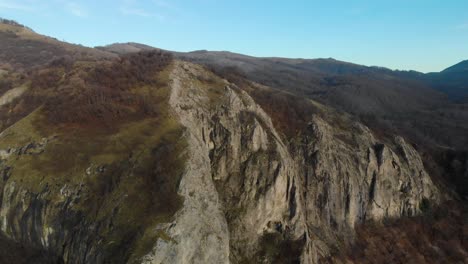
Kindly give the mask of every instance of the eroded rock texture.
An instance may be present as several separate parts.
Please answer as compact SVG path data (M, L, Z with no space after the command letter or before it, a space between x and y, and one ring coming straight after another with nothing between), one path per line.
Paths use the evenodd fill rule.
M188 161L186 172L179 191L185 197L184 208L178 214L175 221L168 226L168 232L174 240L169 243L159 242L151 255L147 256L148 263L163 263L167 260L180 263L211 263L288 262L317 263L319 258L327 255L338 246L347 243L352 239L354 226L367 220L381 220L387 217L396 217L419 214L419 206L423 199L438 200L440 195L425 171L420 157L415 149L399 137L388 143L378 142L369 129L358 123L352 124L353 131L341 131L316 115L298 140L286 143L275 129L270 118L247 93L226 82L222 91L217 94L194 81L202 77L209 78L204 70L197 66L186 63L178 63L173 73L171 104L182 123L187 129L192 158Z
M2 231L10 238L44 248L58 256L66 263L117 263L126 261L152 263L314 263L352 241L355 226L369 220L380 221L384 219L419 214L422 201L439 201L442 197L425 170L418 152L400 136L386 141L377 139L369 129L358 123L337 124L320 115L311 116L311 122L294 138L287 138L274 127L272 120L246 91L194 64L176 61L169 76L171 93L169 103L171 114L185 128L183 138L187 141L185 165L175 164L185 168L178 185L178 194L184 199L179 208L175 207L177 202L167 202L178 210L173 216L169 209L163 216L147 213L133 217L132 208L144 202L143 195L125 207L125 201L137 193L152 192L152 186L165 186L171 177L129 186L141 176L137 168L144 166L152 173L161 174L165 164L180 156L172 157L175 147L165 147L164 140L147 147L149 152L132 150L104 167L99 164L87 164L79 173L85 181L57 182L57 186L38 185L27 189L19 177L9 178L19 165L14 162L18 155L34 155L39 158L53 138L27 144L19 149L6 149L1 151L1 204L0 215ZM95 189L83 183L107 173L118 175ZM155 205L148 206L156 211L167 210L159 196L150 196ZM98 210L82 209L83 198L92 203L94 197L98 197ZM35 177L44 177L53 172L35 166ZM133 234L119 232L135 225L139 227ZM144 252L144 258L132 258L133 251ZM154 157L142 163L139 154ZM142 135L151 135L151 130L143 130ZM163 194L169 187L157 190Z

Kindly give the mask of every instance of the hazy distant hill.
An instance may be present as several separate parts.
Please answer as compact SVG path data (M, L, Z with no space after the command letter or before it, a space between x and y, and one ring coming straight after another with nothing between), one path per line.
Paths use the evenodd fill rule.
M468 60L465 60L446 69L441 72L444 73L448 73L452 72L452 73L456 72L460 73L463 72L467 72L468 70Z
M386 69L363 66L331 59L317 59L313 60L274 58L258 58L225 52L194 52L190 53L177 54L179 57L220 69L230 67L235 67L248 78L257 82L302 96L313 98L332 105L340 109L356 114L372 113L378 115L384 115L390 112L406 112L424 108L433 108L444 101L444 97L440 94L417 81L402 79Z
M118 54L122 55L120 54L134 53L142 51L155 50L156 48L147 45L136 43L128 42L130 43L116 43L112 44L102 47L96 47L96 50L97 49Z
M412 90L409 96L418 98L421 93L425 93L424 100L429 100L417 106L435 103L437 95L426 89L421 90L421 87L431 88L448 95L451 100L464 101L468 95L468 61L463 61L440 72L424 74L416 71L394 71L381 67L370 67L329 59L298 59L276 58L260 58L223 51L211 51L201 50L185 53L173 52L179 57L207 65L219 67L235 67L252 79L288 90L295 90L300 93L312 93L325 94L323 87L334 82L335 86L339 86L338 81L333 81L337 76L346 79L347 75L358 75L362 82L366 82L365 89L370 88L376 93L382 93L381 96L374 94L369 97L379 96L384 105L378 106L369 106L362 105L363 109L355 106L347 105L351 102L342 102L340 98L329 98L339 104L344 103L346 108L351 108L355 107L357 112L361 110L368 111L386 111L385 98L390 96L386 91L374 91L376 90L385 89L381 83L374 83L374 81L393 82L397 79ZM118 43L98 48L99 49L121 54L153 49L157 49L143 44L133 43ZM397 108L402 111L407 111L406 107L413 107L415 103L409 104L403 100ZM346 96L353 97L353 93L359 93L359 98L366 94L359 91L346 91ZM403 99L408 91L398 90ZM334 94L343 92L335 88ZM346 80L352 84L353 80Z
M468 102L468 60L465 60L442 71L438 73L431 73L426 75L425 77L429 83L433 88L448 94L450 98L456 101L463 101Z
M370 67L329 59L298 59L276 58L260 58L233 53L201 50L187 53L174 52L175 56L199 63L220 68L234 67L251 79L271 86L301 94L335 102L337 106L357 113L370 111L374 113L399 110L397 111L405 111L425 106L430 108L439 102L446 100L431 89L434 89L448 95L450 99L461 101L468 90L465 85L467 73L466 61L453 66L439 73L424 74L416 71L394 71L381 67ZM120 54L152 49L152 47L136 43L127 43L123 44L114 44L98 48ZM398 102L385 102L399 96ZM345 90L347 86L354 86L355 90ZM372 104L375 98L379 101L379 105ZM394 87L387 87L390 82ZM359 80L352 79L358 75ZM412 98L409 104L408 97ZM394 92L399 95L391 94Z

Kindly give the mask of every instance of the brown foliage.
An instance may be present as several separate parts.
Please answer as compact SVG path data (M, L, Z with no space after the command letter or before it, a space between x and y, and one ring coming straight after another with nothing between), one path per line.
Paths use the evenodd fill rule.
M37 107L43 104L49 121L55 124L73 124L77 125L98 124L110 125L117 119L123 118L142 117L146 115L157 115L158 98L150 98L135 91L140 87L149 86L156 89L162 85L156 75L170 63L172 58L170 54L155 51L138 53L125 56L114 61L73 63L70 58L62 58L52 61L47 68L35 71L32 75L31 88L23 98L24 103Z
M67 84L65 93L62 96L53 98L47 102L46 107L49 113L49 120L55 123L80 123L94 121L109 124L116 119L134 116L155 115L157 110L153 105L159 103L156 101L150 101L144 95L135 93L131 90L140 86L157 86L158 82L156 75L160 71L170 63L171 58L169 54L158 52L145 52L126 56L110 64L105 63L99 64L88 74L83 78L71 78Z
M0 233L0 263L12 263L19 264L42 263L46 264L57 263L61 263L58 257L54 256L50 253L40 249L27 245L19 243L7 237Z
M247 92L262 108L271 117L275 127L287 136L286 138L291 139L298 135L302 131L306 128L307 124L311 121L313 114L319 113L319 110L308 100L289 93L277 90L260 87L253 87L240 71L233 67L227 67L225 68L212 68L211 70L223 78L236 85Z
M25 26L21 24L14 20L4 19L5 18L0 18L0 23L10 25L21 27L23 27Z
M171 54L160 51L143 51L145 52L134 53L125 55L118 60L107 67L99 67L88 75L87 81L91 83L95 83L99 86L107 87L116 90L126 90L139 83L150 84L156 84L155 73L156 73L166 67L170 62L172 58Z
M63 72L61 68L55 67L53 68L48 68L41 70L37 71L33 76L31 82L32 82L32 86L36 89L46 89L51 88L57 85L60 81L63 75Z
M6 79L2 78L0 80L0 94L2 94L9 90L9 89L13 88L13 84L11 80L10 79Z
M261 107L272 117L275 127L284 133L289 139L293 138L306 128L307 124L311 121L313 115L319 113L319 110L312 105L308 100L279 91L275 91L271 90L269 91L261 89L251 89L250 94Z
M350 261L353 263L465 263L468 259L468 230L467 226L468 212L466 205L449 202L435 209L427 208L426 214L422 216L389 221L385 225L379 224L367 224L357 228L357 239L354 245L349 248L340 256L328 259L329 263L336 262L337 259Z

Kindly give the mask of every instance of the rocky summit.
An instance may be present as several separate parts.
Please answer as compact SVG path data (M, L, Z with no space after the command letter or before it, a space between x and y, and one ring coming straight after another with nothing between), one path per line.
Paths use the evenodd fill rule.
M423 120L433 119L441 124L467 120L468 106L452 101L431 86L436 75L425 77L415 73L405 73L329 60L293 61L285 59L263 59L232 54L206 52L176 53L134 43L116 44L107 47L87 48L40 35L30 29L12 21L3 20L0 25L0 247L0 263L296 263L466 263L468 259L466 192L468 165L466 124L434 128ZM420 117L416 123L404 117L408 112ZM428 91L425 98L416 97L415 91ZM362 115L371 108L373 115Z

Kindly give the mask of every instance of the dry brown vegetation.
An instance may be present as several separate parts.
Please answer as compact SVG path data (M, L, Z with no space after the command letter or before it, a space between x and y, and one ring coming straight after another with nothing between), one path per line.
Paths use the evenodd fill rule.
M448 263L468 263L468 209L467 205L449 202L442 205L438 208L431 208L430 205L425 208L425 214L421 216L396 220L387 220L384 224L368 223L357 228L357 237L355 243L341 254L326 260L329 263L336 263L338 260L343 262L348 261L361 264L372 263Z
M435 182L447 190L453 189L462 197L468 197L468 170L467 163L468 157L466 149L468 145L468 122L468 109L466 105L460 104L455 104L443 106L429 110L422 110L398 113L390 110L385 116L375 112L362 113L354 115L318 104L304 96L275 89L258 86L253 87L247 80L246 76L238 69L234 67L211 67L214 72L245 90L253 97L272 118L276 128L286 135L285 139L291 139L296 136L302 131L311 119L313 114L326 115L325 119L337 126L349 124L345 129L349 136L352 132L348 121L343 122L338 119L347 119L351 121L359 121L368 126L379 140L387 141L397 135L403 136L422 154L426 167ZM342 85L346 78L327 78L330 86ZM351 108L344 110L353 112ZM393 101L399 101L396 97Z
M68 218L76 220L74 228L86 226L98 226L96 240L101 239L103 258L111 262L136 262L151 249L157 239L168 239L162 231L155 231L154 227L159 223L170 221L172 216L180 207L182 200L177 194L178 184L184 168L184 141L182 137L182 129L169 113L168 99L169 91L167 75L172 59L172 55L158 51L151 51L126 55L117 59L96 61L76 60L67 56L53 60L44 67L32 70L27 74L28 88L23 95L11 103L0 107L0 119L4 122L2 128L14 124L8 131L10 138L1 142L8 147L18 145L23 137L27 142L53 136L55 139L40 156L25 155L11 162L16 171L13 176L24 188L33 193L41 192L40 186L48 185L55 186L82 184L84 171L94 164L100 164L95 175L85 179L83 194L80 200L63 220L65 224ZM7 89L23 82L10 73L3 86ZM59 189L49 189L52 201ZM103 225L111 219L112 225Z
M311 121L314 114L319 114L322 112L309 101L309 100L297 97L287 93L279 91L269 90L258 88L259 87L253 88L250 87L246 89L259 105L271 116L275 126L280 131L286 135L286 138L293 139L306 129L307 124Z
M332 263L349 261L355 263L468 263L468 209L466 205L450 202L434 209L427 203L423 209L425 215L417 217L394 220L385 220L385 224L367 223L357 228L357 236L355 244L351 247L339 250L336 256L322 261ZM233 68L225 68L221 70L214 70L221 76L227 79L246 91L253 97L272 118L275 126L290 139L302 132L314 114L324 117L327 121L339 117L345 118L346 114L335 112L311 101L285 92L259 86L254 88L240 72ZM428 163L426 167L430 173L437 181L448 185L455 184L451 189L457 190L460 195L466 195L467 156L466 152L449 150L440 151L436 153L434 149L423 148L417 145L413 145L421 152ZM398 123L387 122L383 120L378 120L374 115L362 116L355 117L349 116L349 121L361 119L372 128L375 135L382 139L389 138L402 132L405 126L397 127ZM428 131L427 135L417 142L421 144L428 144L430 138L439 138L443 135L451 135L450 131L440 132L443 127ZM414 131L402 134L411 139L418 138ZM350 122L337 120L333 124L339 126ZM435 128L438 124L429 122L425 124ZM460 136L451 140L467 139ZM348 134L352 133L349 127L345 129ZM431 113L426 113L428 120ZM445 116L436 115L442 119ZM433 159L428 162L427 158ZM443 179L448 176L452 178ZM418 121L422 123L424 119Z
M210 69L218 75L232 83L236 84L238 88L245 90L262 108L271 117L275 127L285 135L289 139L296 137L307 125L311 120L313 114L318 114L322 112L307 99L295 96L286 92L275 90L260 86L255 86L247 80L243 74L235 68L231 67L223 68L218 68L214 67Z
M287 142L291 142L303 136L307 131L308 126L312 120L314 115L321 117L334 125L338 132L339 129L343 140L351 141L348 137L352 136L354 121L351 116L345 113L326 106L316 101L287 92L256 84L249 81L235 68L229 67L227 68L217 68L211 69L218 75L234 84L239 88L247 92L262 108L272 119L273 124L278 131L284 136L283 139Z
M28 28L13 21L7 20L0 20L0 65L7 66L18 71L29 71L32 69L45 66L55 59L67 56L76 60L86 60L93 61L114 58L117 57L113 54L95 49L89 48L79 45L75 45L59 41L53 38L40 35Z
M21 98L9 105L3 106L0 110L0 115L4 121L3 129L30 113L39 106L43 106L49 122L53 124L80 125L104 125L109 126L119 119L132 119L157 115L158 97L149 97L144 87L155 89L164 86L163 81L156 77L158 73L170 64L172 59L170 54L157 51L132 54L112 61L97 62L81 61L74 61L70 58L65 57L52 61L48 67L31 72L30 88ZM13 86L13 80L5 79L0 84L0 89L7 90Z
M159 52L143 52L126 56L116 61L110 63L106 62L98 64L84 74L73 72L67 82L61 87L57 87L56 91L66 90L60 97L51 97L46 104L46 109L49 113L49 121L56 123L73 123L78 124L86 122L97 122L109 124L119 118L127 118L157 115L157 98L147 98L146 94L138 92L138 88L149 86L156 88L161 86L156 77L157 73L170 64L171 58L170 54ZM52 83L56 83L61 74L56 72L45 79L51 79ZM33 81L32 88L37 84Z
M0 94L2 94L11 89L12 87L13 89L13 84L12 80L5 78L1 78L0 81Z
M16 264L61 264L62 262L56 257L49 253L45 252L41 249L27 247L17 242L11 240L6 237L2 234L0 234L0 263L5 264L15 263Z

